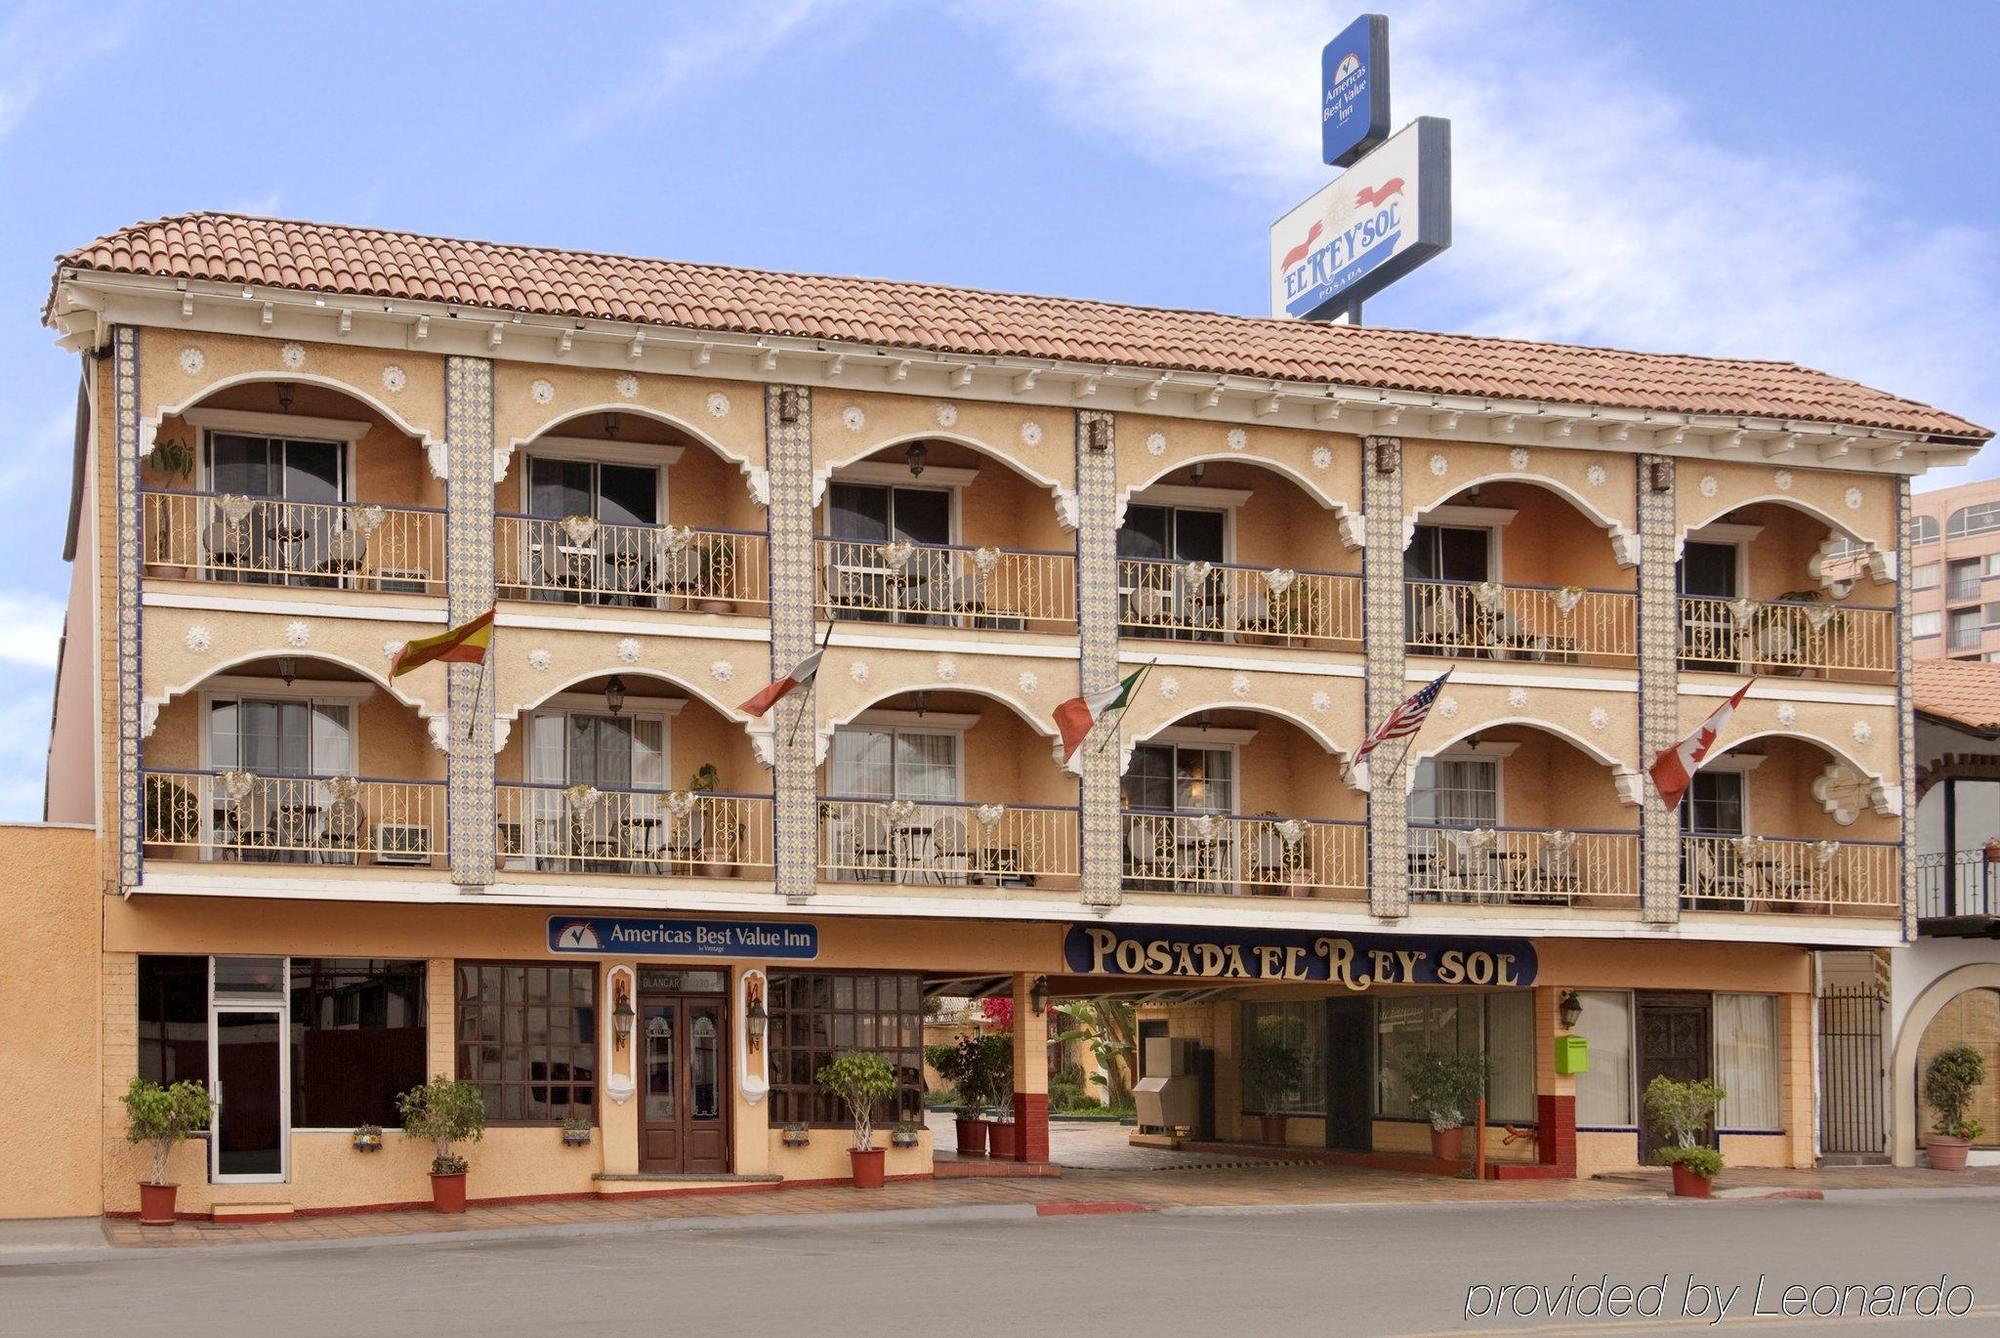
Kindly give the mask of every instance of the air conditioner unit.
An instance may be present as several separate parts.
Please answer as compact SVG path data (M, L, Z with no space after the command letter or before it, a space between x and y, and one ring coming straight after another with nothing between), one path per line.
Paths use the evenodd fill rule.
M376 824L374 831L375 860L378 864L411 865L423 866L431 863L430 832L426 825Z

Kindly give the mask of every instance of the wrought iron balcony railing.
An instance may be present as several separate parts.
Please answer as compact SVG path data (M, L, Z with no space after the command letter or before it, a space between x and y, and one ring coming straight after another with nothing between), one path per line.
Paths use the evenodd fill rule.
M1261 895L1351 899L1365 899L1367 884L1367 836L1365 822L1126 810L1124 875L1126 890L1221 895Z
M551 784L502 784L496 787L497 852L503 872L599 873L716 878L768 875L772 867L771 797L710 791L676 791Z
M1124 635L1255 645L1278 645L1355 650L1362 640L1361 583L1359 576L1311 570L1267 569L1237 564L1122 558L1118 564L1120 623Z
M1406 638L1411 649L1424 653L1470 657L1606 665L1636 664L1636 595L1630 591L1494 583L1496 582L1406 581Z
M827 618L1074 635L1076 626L1076 572L1073 554L1030 550L848 540L821 537L817 540L819 571L818 607Z
M262 775L243 770L175 771L147 770L144 779L144 844L156 857L263 863L338 865L374 864L425 868L445 865L445 786L444 782L374 779L340 775Z
M586 516L556 518L504 515L496 519L496 582L503 597L729 614L766 612L769 598L768 543L762 532L687 527L607 524Z
M1637 908L1640 900L1639 839L1636 831L1499 827L1470 827L1412 822L1409 831L1408 855L1411 897L1418 901Z
M1682 837L1682 903L1687 909L1895 914L1900 906L1900 848L1893 842L1687 834Z
M1044 887L1073 884L1079 872L1079 813L1073 806L821 797L819 804L821 876L829 881L937 886Z
M1885 681L1894 674L1897 652L1895 611L1891 608L1817 602L1763 601L1684 596L1680 597L1681 661L1684 668L1723 672Z
M362 503L314 503L203 492L149 491L142 494L144 560L148 574L158 577L416 594L440 594L444 591L443 513L435 509Z

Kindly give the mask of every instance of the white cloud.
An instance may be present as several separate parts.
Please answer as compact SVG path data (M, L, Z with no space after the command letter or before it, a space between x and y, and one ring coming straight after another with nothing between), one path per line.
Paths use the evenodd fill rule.
M45 595L29 591L0 589L0 665L15 665L50 670L56 665L65 612L63 603Z
M1399 6L1391 30L1398 120L1426 112L1453 119L1454 249L1432 264L1450 275L1426 286L1450 306L1430 321L1478 333L1798 361L2000 425L1987 354L2000 330L2000 245L1985 226L1939 224L1937 211L1884 208L1872 184L1759 150L1702 140L1682 99L1628 52L1595 50L1560 14L1499 0ZM1329 176L1318 160L1316 106L1319 48L1353 13L1324 3L1029 0L992 25L995 34L1060 112L1180 171L1196 170L1267 203L1273 218ZM992 11L963 10L977 24Z
M42 1L21 6L0 28L0 139L4 139L49 91L60 86L81 67L121 45L130 31L133 12L129 3L110 10Z

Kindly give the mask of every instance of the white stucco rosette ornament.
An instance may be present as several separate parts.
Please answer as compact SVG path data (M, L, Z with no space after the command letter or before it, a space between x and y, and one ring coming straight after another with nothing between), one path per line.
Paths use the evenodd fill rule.
M1040 424L1032 419L1022 423L1019 430L1019 438L1025 444L1031 446L1039 445L1043 438L1043 430Z
M1177 677L1168 674L1161 681L1159 685L1159 694L1163 700L1172 701L1179 695L1181 685Z
M724 659L717 659L711 662L709 669L712 678L719 683L727 683L733 678L733 666L730 660Z
M865 413L859 405L849 405L842 409L840 417L843 425L847 430L859 432L865 425L866 421Z
M189 651L197 653L206 653L213 645L210 630L205 625L193 625L188 627L184 635L184 643Z
M1530 456L1526 448L1517 446L1511 449L1508 456L1509 467L1516 471L1524 470L1529 466Z
M1233 451L1241 451L1247 447L1247 432L1241 428L1233 428L1228 431L1226 438L1226 445Z
M182 371L191 376L199 375L205 367L206 360L205 355L200 348L191 345L181 349L179 355L179 364Z
M312 630L304 619L294 619L286 622L283 633L287 645L296 648L304 648L309 642Z
M533 402L540 405L546 405L552 402L555 396L555 388L552 382L544 378L537 378L530 383L529 393Z
M1447 473L1449 468L1449 460L1443 453L1434 453L1429 457L1428 467L1432 475L1442 477Z
M947 402L937 404L935 412L935 420L940 427L948 428L954 426L958 417L958 411L956 406Z
M957 678L959 671L959 667L954 657L941 655L935 663L935 673L939 680L949 682Z
M552 665L553 661L552 653L545 648L535 648L528 651L528 662L531 668L538 672L547 672Z
M869 681L871 674L868 662L857 660L849 665L849 674L851 679L858 684L864 684Z
M397 365L391 364L384 367L381 374L381 380L385 390L393 394L402 392L407 387L407 374L403 368Z
M1593 487L1600 487L1608 480L1608 473L1604 466L1598 463L1592 463L1586 471L1586 479L1588 484Z
M727 417L731 408L731 403L727 395L717 391L709 394L706 398L705 404L710 415L718 419Z
M632 637L624 637L617 643L615 653L620 662L627 664L635 664L641 657L641 646L638 640Z
M1163 455L1167 445L1167 439L1163 433L1155 431L1149 434L1145 440L1145 448L1149 454L1156 457Z
M1240 698L1246 698L1250 695L1251 687L1251 681L1247 673L1238 673L1232 675L1230 682L1230 689L1233 695Z
M1313 449L1310 459L1314 468L1323 471L1329 468L1333 461L1333 452L1330 446L1320 445Z
M639 384L637 376L629 373L618 376L614 383L614 389L621 398L631 399L637 396L639 389Z
M1017 685L1020 691L1025 695L1033 696L1039 688L1039 680L1037 675L1030 671L1024 671L1017 677Z
M1333 701L1330 693L1320 690L1313 693L1310 699L1311 709L1317 714L1323 715L1331 709Z
M1455 697L1447 695L1440 698L1437 703L1438 713L1445 718L1454 718L1459 713L1460 705Z
M287 342L280 349L280 360L283 366L291 370L298 370L304 366L306 359L306 351L303 345L297 342Z

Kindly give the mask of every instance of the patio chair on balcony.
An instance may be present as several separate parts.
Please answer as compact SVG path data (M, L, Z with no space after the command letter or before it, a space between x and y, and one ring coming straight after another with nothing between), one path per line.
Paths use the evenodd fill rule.
M326 808L317 843L323 862L333 864L352 864L356 862L360 833L365 830L365 815L357 797L334 798Z
M353 577L365 569L371 536L369 531L345 526L328 536L324 543L314 569L318 575L329 578L336 584Z
M1485 861L1473 850L1469 833L1458 830L1440 830L1435 835L1435 883L1446 900L1462 901L1474 899L1489 881L1482 866Z
M257 784L225 808L223 823L217 835L218 843L234 850L238 859L269 860L278 844L278 837L274 797L267 785Z
M252 556L247 514L242 520L232 521L218 511L204 531L202 540L208 567L240 572L250 565Z
M622 603L634 605L650 600L661 590L661 574L660 553L656 537L649 534L641 537L637 544L628 543L605 555L603 587L612 598Z
M1527 904L1572 904L1580 886L1580 878L1575 845L1559 848L1547 841L1543 841L1533 863L1520 865L1517 875L1519 895L1513 900Z
M894 834L881 806L872 803L858 806L850 818L848 838L849 864L856 881L895 881L896 863Z
M1689 855L1689 882L1695 909L1745 909L1749 891L1740 860L1731 853L1723 853L1704 840Z
M1177 849L1170 827L1166 823L1135 822L1128 823L1126 844L1127 848L1126 878L1153 885L1147 890L1171 890L1179 876Z
M593 545L580 545L565 543L565 537L558 527L551 527L551 532L541 543L539 560L545 583L557 589L583 593L591 590L597 579L598 549Z
M1127 624L1148 627L1163 627L1173 622L1173 601L1169 592L1148 586L1139 586L1127 592L1125 599L1124 620Z
M703 561L701 553L692 546L667 551L663 546L659 558L656 580L656 592L663 597L665 607L670 607L676 599L685 607L691 609L704 592L702 588Z
M971 870L971 855L964 820L956 814L947 812L939 815L930 833L928 868L935 882L957 885L968 883Z

